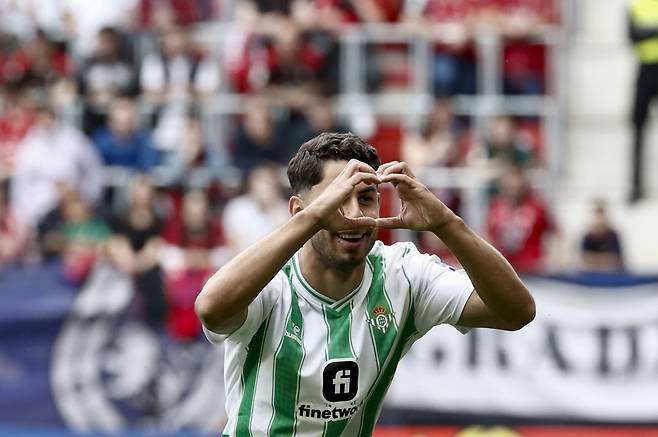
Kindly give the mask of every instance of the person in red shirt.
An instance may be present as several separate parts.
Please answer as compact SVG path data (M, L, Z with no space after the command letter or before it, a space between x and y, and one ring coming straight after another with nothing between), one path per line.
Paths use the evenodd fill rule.
M504 82L504 89L506 94L540 94L545 92L546 47L540 43L529 41L531 37L540 33L548 26L559 23L559 12L554 0L481 0L478 20L494 25L498 31L506 40L503 56Z
M177 268L168 268L166 275L166 294L168 305L167 330L173 338L184 341L196 339L201 330L201 326L194 312L194 302L203 285L214 270L213 250L224 243L220 222L214 218L209 205L207 194L201 190L190 190L183 197L180 215L176 215L167 225L164 234L166 242L175 247L180 258Z
M33 104L27 97L27 93L22 92L18 86L7 86L3 95L6 103L3 111L0 111L0 181L10 177L13 171L14 163L18 147L21 142L27 133L34 124L37 118L37 114Z
M38 31L33 39L28 41L4 60L0 77L0 81L4 82L17 83L34 87L40 87L53 85L69 75L71 62L70 58L61 43L57 43L42 31Z
M513 167L504 173L500 181L501 191L490 203L487 220L487 230L490 241L506 258L518 272L526 273L541 272L545 266L544 260L546 255L545 239L556 229L545 204L531 189L526 175L520 167Z

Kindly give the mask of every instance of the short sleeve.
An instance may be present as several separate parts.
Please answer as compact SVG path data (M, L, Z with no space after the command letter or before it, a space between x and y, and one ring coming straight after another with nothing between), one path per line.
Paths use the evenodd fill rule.
M464 269L456 269L440 260L436 255L420 254L414 245L409 243L405 249L405 254L402 261L405 272L409 279L414 296L415 312L415 324L421 336L434 326L445 323L455 326L459 319L466 303L475 288ZM461 333L468 331L458 327Z
M267 317L281 295L286 279L285 274L280 271L266 286L256 297L248 307L247 314L247 318L241 326L229 334L221 334L212 331L203 326L204 333L209 341L216 344L225 341L231 341L237 343L248 343L256 332L261 324Z

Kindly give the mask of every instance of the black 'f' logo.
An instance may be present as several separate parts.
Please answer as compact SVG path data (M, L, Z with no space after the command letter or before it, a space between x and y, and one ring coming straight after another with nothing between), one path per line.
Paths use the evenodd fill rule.
M352 360L336 360L328 362L324 367L323 372L323 379L322 392L325 399L329 402L343 402L350 401L355 398L358 391L358 384L359 368L357 362Z

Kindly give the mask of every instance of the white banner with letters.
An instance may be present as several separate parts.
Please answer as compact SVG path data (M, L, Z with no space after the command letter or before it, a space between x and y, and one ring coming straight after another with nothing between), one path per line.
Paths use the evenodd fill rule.
M656 422L658 418L658 283L625 287L597 288L545 279L534 279L526 282L535 297L538 311L536 320L519 332L507 332L479 329L463 335L450 326L441 326L433 329L412 347L400 364L387 398L387 407L479 414L500 414L521 417L555 417L582 420L633 422Z

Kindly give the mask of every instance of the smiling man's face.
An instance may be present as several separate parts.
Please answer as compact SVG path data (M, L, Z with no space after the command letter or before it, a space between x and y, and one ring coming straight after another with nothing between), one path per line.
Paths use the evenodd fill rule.
M357 230L339 231L331 229L323 229L316 233L310 240L312 247L322 262L326 267L348 271L358 267L364 260L376 241L377 235L376 228L365 230ZM342 206L342 211L345 216L352 218L365 216L374 218L378 218L380 204L377 186L360 183L346 199ZM307 204L311 202L325 190L344 168L348 161L342 160L338 161L330 160L323 163L323 179L309 190L303 197Z

